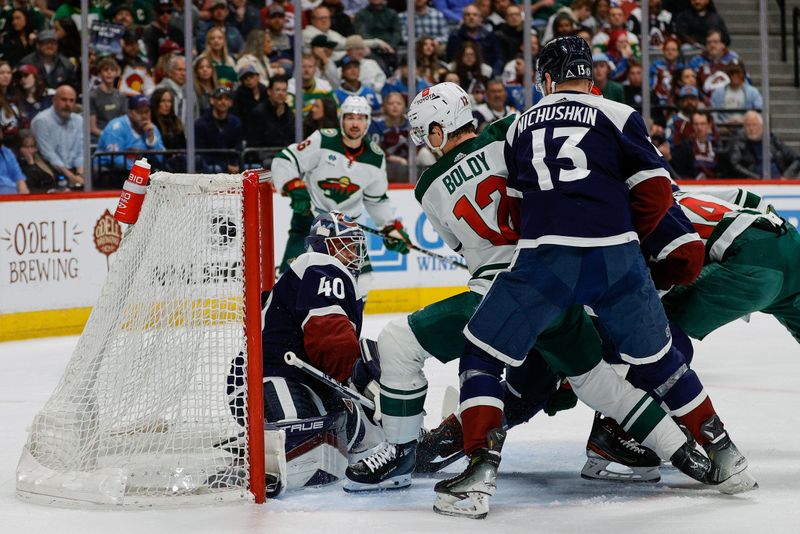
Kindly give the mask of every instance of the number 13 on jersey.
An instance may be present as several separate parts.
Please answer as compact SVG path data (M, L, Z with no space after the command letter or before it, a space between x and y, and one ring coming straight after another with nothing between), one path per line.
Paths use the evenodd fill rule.
M532 165L536 173L540 190L545 191L554 189L553 177L560 182L576 181L587 177L590 173L587 167L587 161L586 154L577 146L588 132L590 128L571 126L569 127L547 128L540 128L532 131ZM569 159L573 168L567 170L560 165L553 165L552 161L559 159ZM548 129L551 133L549 143L547 140ZM559 148L558 139L564 139ZM554 157L552 153L558 150ZM551 160L549 165L546 159Z

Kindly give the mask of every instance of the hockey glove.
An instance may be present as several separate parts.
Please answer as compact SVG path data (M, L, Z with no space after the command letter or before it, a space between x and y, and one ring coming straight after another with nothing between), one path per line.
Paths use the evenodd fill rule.
M410 237L404 229L402 223L396 219L382 228L380 232L384 235L383 242L385 247L389 250L397 252L404 255L409 253L411 242Z
M571 386L565 378L561 383L556 391L550 395L545 407L544 410L549 416L553 416L558 412L574 408L577 403L577 397L573 391Z
M360 341L361 351L361 357L354 363L351 378L352 385L363 395L373 401L375 405L375 412L372 418L375 423L381 420L380 395L380 387L379 382L381 373L377 342L363 337Z
M296 178L289 181L283 188L284 195L288 195L290 199L290 206L293 212L299 215L308 215L311 211L311 201L309 193L304 182L300 178Z

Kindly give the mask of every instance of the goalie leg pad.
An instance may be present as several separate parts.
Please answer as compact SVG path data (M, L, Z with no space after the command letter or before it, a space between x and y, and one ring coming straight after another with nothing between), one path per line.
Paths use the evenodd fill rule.
M286 489L292 489L330 484L341 479L347 466L346 429L346 415L342 412L317 417L277 423L275 427L285 433Z

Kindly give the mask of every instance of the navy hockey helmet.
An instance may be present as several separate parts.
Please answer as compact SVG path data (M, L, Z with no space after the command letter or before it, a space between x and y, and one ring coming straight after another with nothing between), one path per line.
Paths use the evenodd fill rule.
M331 211L319 215L313 220L309 234L305 239L306 250L329 255L338 259L355 277L359 274L366 257L366 239L363 231L349 216L337 211Z
M540 92L547 94L544 90L545 79L544 74L549 73L552 81L555 85L571 80L582 79L593 80L593 66L591 49L583 38L576 36L567 36L552 40L543 48L537 60L536 69L536 84ZM547 88L553 93L554 87Z

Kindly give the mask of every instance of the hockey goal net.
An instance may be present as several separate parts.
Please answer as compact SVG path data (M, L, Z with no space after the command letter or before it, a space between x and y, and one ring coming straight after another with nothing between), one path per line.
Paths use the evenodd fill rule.
M149 507L234 500L264 500L264 473L260 311L261 282L272 274L271 186L256 171L238 175L182 175L154 173L137 223L127 228L97 302L58 387L34 420L17 469L17 492L21 497L51 504ZM261 262L259 250L268 251Z

